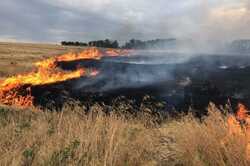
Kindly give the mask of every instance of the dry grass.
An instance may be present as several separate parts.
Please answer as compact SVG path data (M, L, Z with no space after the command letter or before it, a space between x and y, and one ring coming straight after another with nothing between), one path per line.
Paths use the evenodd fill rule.
M246 141L244 136L240 135L236 135L228 137L228 129L225 116L220 113L215 107L211 106L209 116L201 121L190 115L184 116L178 120L170 119L159 126L155 127L147 127L145 120L126 119L119 116L113 115L107 116L98 111L99 107L92 108L93 112L88 115L83 114L82 108L75 106L73 108L67 105L62 112L42 112L20 111L1 109L0 114L0 165L108 165L112 165L116 166L123 165L192 165L196 166L211 165L250 165L247 161L245 153L246 149Z
M3 78L16 74L31 71L33 67L32 63L49 57L52 56L60 55L69 52L74 51L78 51L83 48L81 47L69 47L52 44L38 44L18 43L6 43L0 42L0 67L1 65L0 72L0 79Z
M104 165L108 166L131 165L186 165L190 166L225 165L250 165L247 159L246 152L247 142L246 137L242 134L228 135L227 116L220 113L212 104L209 110L209 115L202 120L194 118L192 115L184 115L178 119L168 119L159 125L153 126L148 115L143 115L139 118L125 118L120 115L112 114L108 116L102 113L102 108L96 105L91 108L92 112L87 115L83 113L84 109L78 106L71 107L66 105L62 112L33 112L29 110L17 110L5 108L0 109L0 165L39 165ZM71 50L75 51L80 48L64 47L53 45L18 44L0 43L0 78L26 71L30 71L32 62L45 58L67 52ZM126 112L127 106L119 106L120 112Z
M245 165L249 165L250 163L247 162L246 149L247 141L245 136L240 134L238 135L229 135L228 131L227 116L223 115L214 105L210 105L209 109L209 113L208 117L205 117L202 121L193 117L192 115L184 116L181 120L177 121L174 120L169 123L163 125L160 130L161 134L162 134L161 143L159 147L159 154L161 161L165 161L165 164L172 165L189 165L200 166L207 165L220 166L224 165L226 166Z

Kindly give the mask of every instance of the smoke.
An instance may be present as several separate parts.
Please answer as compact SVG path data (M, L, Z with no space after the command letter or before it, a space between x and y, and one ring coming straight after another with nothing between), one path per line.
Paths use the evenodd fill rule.
M191 55L187 54L183 56L183 54L177 54L169 53L165 51L136 51L133 55L126 57L114 57L101 59L100 61L84 62L79 62L78 66L88 66L88 68L96 68L100 73L96 77L92 78L84 78L78 81L74 87L76 89L84 89L91 92L105 92L114 91L118 89L129 88L138 88L154 86L152 87L156 89L162 88L160 89L164 92L165 84L167 88L167 83L171 82L176 81L175 74L176 65L180 65L188 61Z
M128 0L111 0L100 3L102 2L96 0L95 3L98 1L98 9L93 11L97 13L102 12L104 16L113 20L115 26L110 33L109 37L116 39L122 42L126 41L132 38L143 40L148 40L158 38L177 38L180 42L177 48L178 51L185 52L208 52L212 53L222 49L233 40L250 38L250 33L248 30L248 26L250 23L249 0L184 0L178 0L174 1L166 0L149 1L141 0L136 1Z
M250 0L174 0L161 0L151 1L139 0L135 1L131 0L107 0L103 1L99 0L89 1L81 5L78 0L75 0L71 5L75 4L73 9L81 10L86 9L86 6L94 6L87 9L95 13L101 13L105 17L110 19L115 23L112 25L112 32L108 33L110 38L117 39L122 42L126 41L132 38L136 38L142 40L148 40L158 38L177 38L179 42L176 49L178 52L201 53L213 53L223 49L229 43L234 40L250 38L250 33L248 29L250 24ZM67 0L65 3L69 5Z

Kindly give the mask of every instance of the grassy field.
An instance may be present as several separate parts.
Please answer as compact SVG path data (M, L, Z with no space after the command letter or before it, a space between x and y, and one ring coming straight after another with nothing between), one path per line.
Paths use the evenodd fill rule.
M32 165L36 166L43 165L60 165L127 166L133 165L152 166L162 165L185 166L222 166L246 166L250 164L246 152L248 143L244 133L236 133L230 136L227 120L228 113L222 113L227 111L227 107L219 111L212 103L209 107L209 115L200 120L190 115L180 115L175 118L169 117L159 123L149 123L154 121L153 117L143 113L138 117L126 117L121 114L112 113L108 116L102 112L102 106L98 105L91 106L90 112L86 115L84 107L74 103L65 105L62 112L25 110L4 107L0 107L0 165L22 165L27 166ZM79 48L64 47L53 45L18 44L0 43L0 71L2 78L25 71L30 71L32 68L32 62L48 57L79 49ZM119 105L120 112L126 112L127 105ZM142 112L149 112L148 109Z
M24 72L31 71L33 67L32 63L49 57L63 54L72 51L77 51L83 48L75 47L69 47L57 45L47 44L33 44L11 43L0 43L0 79L3 78L10 76L14 74L22 73Z
M143 165L154 166L158 165L189 166L219 166L223 165L236 166L246 166L250 164L247 160L246 151L247 140L243 134L228 135L227 116L223 115L211 104L209 111L210 115L201 121L195 118L191 115L185 115L178 119L168 119L160 125L147 125L150 118L142 115L140 119L132 118L125 118L113 114L108 116L103 114L100 106L96 105L91 108L91 113L86 115L81 107L76 106L65 106L62 112L58 113L54 112L33 112L29 110L16 110L4 108L0 109L0 165L59 165L94 165L106 166Z

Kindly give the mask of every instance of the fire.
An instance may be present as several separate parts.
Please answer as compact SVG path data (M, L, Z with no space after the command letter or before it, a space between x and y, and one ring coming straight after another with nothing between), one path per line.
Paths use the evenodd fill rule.
M91 76L95 76L99 74L99 71L93 70L89 73L86 69L81 68L75 71L68 72L60 70L57 66L58 62L66 62L79 60L92 59L98 60L106 56L116 56L129 55L130 52L126 50L113 50L115 49L102 50L95 48L86 49L79 53L70 53L62 55L57 57L49 58L39 62L35 63L37 70L29 73L10 77L0 82L0 103L8 105L14 105L18 106L25 107L33 106L33 97L31 91L31 87L39 85L51 84L64 81L73 79L88 75Z
M240 103L238 104L238 108L235 116L231 115L228 117L227 121L229 129L229 133L231 134L242 133L242 127L246 127L240 125L244 125L242 124L247 125L246 122L250 120L250 116L246 113L248 113L247 107Z
M128 56L132 53L130 50L112 49L102 50L95 48L92 48L84 50L82 52L78 53L70 53L62 55L57 57L44 60L45 61L37 62L35 65L38 67L47 68L56 67L56 63L59 62L65 62L81 60L89 59L93 59L98 60L104 57L108 57L123 56Z
M246 149L246 153L247 159L249 159L250 161L250 115L248 115L248 111L249 112L245 105L244 105L240 103L238 105L238 109L236 115L237 116L232 116L232 115L228 117L228 122L227 120L229 132L229 136L236 135L240 135L246 138L247 142Z
M91 76L97 76L99 73L99 71L95 70L91 72L90 75Z
M34 72L24 75L20 75L11 77L6 79L1 85L1 89L3 89L7 87L11 87L14 86L14 87L19 84L24 84L24 85L28 84L33 85L38 85L49 84L57 82L61 82L66 80L80 77L84 75L85 74L85 70L84 69L80 69L75 71L69 72L55 72L40 70L38 72Z
M131 50L123 50L115 49L117 50L113 49L109 49L106 51L106 55L109 56L114 56L112 57L116 56L129 55L132 53Z
M248 111L247 109L243 104L239 103L238 106L238 110L236 116L239 121L245 121L248 117L248 113L247 115Z
M65 61L63 62L68 61L82 60L87 59L97 59L97 60L102 58L103 56L103 54L99 49L95 48L90 48L92 49L87 49L78 54L71 53L60 56L56 58L56 61L60 62Z

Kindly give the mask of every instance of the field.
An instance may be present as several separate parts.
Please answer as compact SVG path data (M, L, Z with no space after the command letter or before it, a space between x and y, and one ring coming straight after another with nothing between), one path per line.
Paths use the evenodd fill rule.
M47 44L32 44L10 43L0 43L0 78L2 78L16 74L26 72L31 70L33 66L32 67L32 63L49 57L52 56L60 55L70 51L76 51L80 49L81 48L75 47L69 47L57 45Z
M109 109L115 109L114 113L108 114L103 113L103 106L98 104L91 106L89 113L85 113L85 107L76 103L67 103L60 112L52 111L40 111L29 109L20 109L1 106L0 111L0 165L98 165L113 166L134 165L170 165L187 166L228 165L232 166L237 165L249 165L246 134L244 131L230 134L229 130L228 119L230 107L217 109L212 103L208 108L209 114L201 119L196 118L190 114L177 114L175 118L171 117L167 117L159 122L156 122L154 117L149 114L151 107L144 107L140 116L135 117L123 114L130 105L122 104ZM73 50L79 50L79 48L63 47L54 45L20 44L0 43L0 72L2 78L12 75L32 70L32 63L43 58L60 54Z

